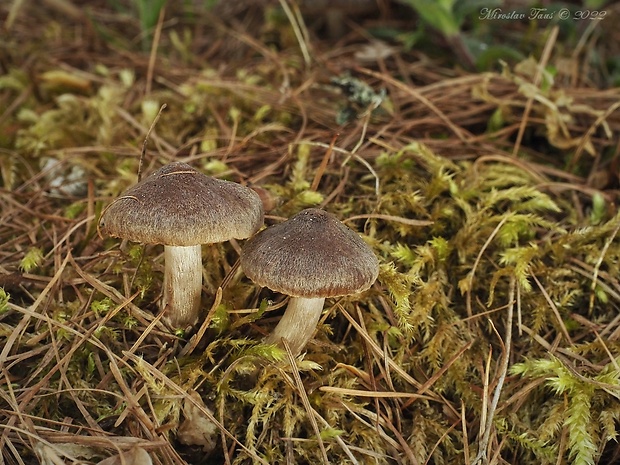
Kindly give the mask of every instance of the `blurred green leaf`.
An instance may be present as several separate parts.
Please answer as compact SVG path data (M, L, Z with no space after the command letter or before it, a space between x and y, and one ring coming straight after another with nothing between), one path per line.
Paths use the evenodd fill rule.
M424 22L435 28L441 32L446 36L456 36L459 32L461 22L457 19L453 10L454 4L454 0L442 0L435 2L429 2L425 0L404 0L404 3L415 9L418 14Z

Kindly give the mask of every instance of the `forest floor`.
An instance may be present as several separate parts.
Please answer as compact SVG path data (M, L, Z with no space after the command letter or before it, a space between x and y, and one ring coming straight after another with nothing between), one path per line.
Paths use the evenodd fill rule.
M603 464L620 463L620 215L617 209L620 166L620 9L595 2L546 4L546 12L532 12L532 1L489 2L464 12L450 2L357 2L368 10L324 8L318 12L285 0L236 8L190 2L49 0L37 3L14 0L0 4L0 464L152 463L157 464ZM237 265L244 240L203 246L202 321L187 332L166 326L158 306L162 293L163 247L106 237L97 228L102 210L138 180L171 161L184 161L206 174L260 189L268 203L264 225L275 225L307 207L325 208L361 236L380 260L379 278L369 291L327 300L315 335L299 357L263 342L282 314L287 296L254 285Z

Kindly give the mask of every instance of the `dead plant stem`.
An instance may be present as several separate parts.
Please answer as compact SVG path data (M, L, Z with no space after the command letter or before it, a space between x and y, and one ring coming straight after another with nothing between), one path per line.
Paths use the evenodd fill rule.
M476 270L480 262L485 251L488 247L493 239L497 234L503 225L508 219L513 214L509 213L503 217L494 229L483 245L476 258L471 270L468 275L468 284L466 298L466 310L469 319L473 316L472 310L471 297L471 289L473 285L473 281Z
M544 67L547 65L560 28L556 25L551 31L544 48L542 54L534 79L534 86L538 87L542 77ZM530 96L527 101L515 143L513 147L512 157L516 157L521 146L521 144L527 125L529 115L533 106L534 96Z
M145 95L150 95L151 91L154 72L157 56L157 52L160 40L163 23L163 21L165 14L165 5L160 10L157 24L153 35L153 39L150 53L149 57L146 81L145 86Z
M595 293L599 272L601 267L603 263L604 258L608 250L618 233L620 229L620 218L616 218L616 225L610 235L605 242L604 246L601 250L599 257L595 264L593 269L588 312L591 315L594 307Z
M310 422L314 431L321 453L322 462L326 465L330 464L327 454L314 413L306 392L298 370L295 358L285 338L283 337L281 341L286 351L291 370L292 375L301 400L306 410Z
M493 429L493 420L499 401L505 379L507 375L511 353L513 316L515 300L515 294L516 280L513 274L510 279L508 297L509 305L507 310L506 325L506 334L504 344L504 355L500 369L500 375L498 379L493 398L487 412L487 420L484 434L480 442L478 454L471 465L481 464L485 465L489 463L488 454L488 449L491 433Z

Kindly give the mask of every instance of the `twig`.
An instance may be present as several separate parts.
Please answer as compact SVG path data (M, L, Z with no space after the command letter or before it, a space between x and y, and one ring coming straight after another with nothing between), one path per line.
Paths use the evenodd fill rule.
M138 170L137 177L138 183L141 179L143 160L146 154L146 146L151 133L159 119L163 110L168 106L164 103L160 108L157 114L148 130L144 140L140 156Z

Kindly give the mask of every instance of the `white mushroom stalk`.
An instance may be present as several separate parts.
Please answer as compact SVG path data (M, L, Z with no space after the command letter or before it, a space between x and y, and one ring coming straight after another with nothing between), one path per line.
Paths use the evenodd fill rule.
M164 260L165 264L162 308L165 312L170 326L174 328L183 328L196 324L200 315L200 306L202 286L202 268L201 246L164 246Z
M299 354L310 340L314 333L323 310L325 299L324 297L313 298L291 297L285 312L277 325L273 331L265 340L266 343L273 344L281 344L282 339L285 339L291 351L294 355Z

